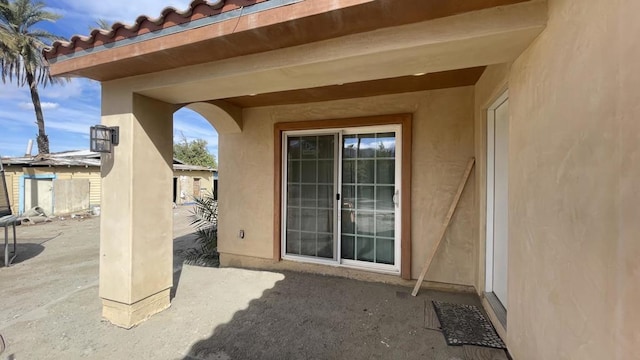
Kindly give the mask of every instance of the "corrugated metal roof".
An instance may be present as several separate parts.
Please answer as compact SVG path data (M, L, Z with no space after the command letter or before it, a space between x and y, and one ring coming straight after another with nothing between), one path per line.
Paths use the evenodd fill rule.
M173 166L174 170L195 171L215 171L217 170L211 168L193 165L183 164L174 164Z
M3 165L7 166L11 165L29 167L101 167L101 161L100 154L86 150L74 150L69 151L54 153L47 155L39 155L31 157L9 157L1 159ZM217 170L211 168L185 164L181 160L174 159L173 170L192 171L208 171L217 172Z
M72 151L68 151L53 153L50 154L51 157L75 157L96 158L100 158L100 154L96 152L93 152L89 150L70 150Z

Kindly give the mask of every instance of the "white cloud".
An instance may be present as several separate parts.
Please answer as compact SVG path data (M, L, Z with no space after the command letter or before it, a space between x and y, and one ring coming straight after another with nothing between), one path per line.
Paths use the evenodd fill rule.
M134 1L128 0L92 1L62 0L60 8L52 9L68 18L96 19L104 19L111 22L120 22L130 24L134 23L136 18L141 15L146 15L152 18L158 17L163 9L169 5L179 10L184 10L188 8L190 1L186 0L159 1L155 0L138 0Z
M100 123L100 107L97 105L83 106L82 104L74 103L67 106L63 106L54 113L46 114L46 126L51 129L55 129L75 134L85 135L89 133L89 127L96 124Z
M58 85L48 86L40 89L41 97L59 100L71 99L92 94L99 96L98 93L100 90L100 84L94 80L73 78L68 82Z
M46 100L56 100L75 99L84 96L84 97L93 96L99 99L100 89L100 83L92 80L74 78L62 84L50 85L45 87L41 86L38 88L41 99ZM0 84L0 100L15 100L26 99L30 100L30 93L27 86L19 87L14 83L8 83L4 84Z
M50 102L41 102L41 108L44 110L53 110L58 109L59 105L58 103ZM33 107L33 103L29 102L22 102L18 104L18 107L24 110L31 110L35 107Z
M22 102L17 105L20 109L26 110L30 110L33 109L33 104L29 102Z

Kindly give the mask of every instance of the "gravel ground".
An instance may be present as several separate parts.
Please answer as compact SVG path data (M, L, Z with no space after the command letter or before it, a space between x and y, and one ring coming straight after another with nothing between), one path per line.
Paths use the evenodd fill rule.
M428 328L427 321L431 298L479 305L474 295L424 291L417 297L408 296L409 288L325 276L284 272L266 272L237 269L222 269L182 266L181 254L195 243L187 216L190 208L175 208L174 237L175 296L170 308L131 330L120 329L101 319L101 307L98 288L99 218L73 219L19 228L19 255L14 266L0 268L0 333L5 337L7 348L0 359L217 359L424 359L467 360L462 347L448 347L441 333Z

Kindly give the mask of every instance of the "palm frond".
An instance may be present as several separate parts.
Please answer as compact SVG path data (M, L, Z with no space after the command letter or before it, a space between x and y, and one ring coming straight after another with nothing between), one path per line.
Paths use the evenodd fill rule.
M35 25L45 21L55 21L61 17L57 14L47 11L45 2L34 0L0 0L0 79L3 83L15 81L18 86L29 85L38 128L38 150L40 154L49 152L49 142L46 133L44 118L38 93L38 85L45 86L59 81L52 78L49 71L48 63L44 57L43 50L52 42L61 38L44 30L34 28Z
M54 81L49 74L49 67L42 54L43 49L48 46L54 41L64 39L56 35L41 29L32 29L34 25L44 21L54 21L60 18L60 15L45 10L46 5L42 1L24 0L0 0L0 76L3 82L16 80L18 86L25 86L27 74L33 74L37 84L44 85L50 84Z
M218 266L219 262L218 258L217 245L218 204L211 193L207 193L203 196L194 198L194 207L191 214L191 224L196 230L196 242L200 248L190 249L186 252L185 262L189 264L203 266Z

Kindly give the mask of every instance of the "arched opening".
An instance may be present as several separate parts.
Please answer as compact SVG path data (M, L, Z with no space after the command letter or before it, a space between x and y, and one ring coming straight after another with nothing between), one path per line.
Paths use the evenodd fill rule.
M210 194L217 200L218 159L218 133L216 128L212 126L211 122L198 113L184 106L174 113L173 129L174 151L174 178L173 201L176 205L192 205L195 198L202 197Z
M207 102L197 102L184 105L182 108L186 108L198 113L203 117L220 133L238 133L242 131L243 122L242 119L242 109L225 101L211 101Z
M201 143L206 141L206 150L214 156L214 164L204 164L200 161L193 163L183 160L187 165L206 166L214 167L213 179L209 188L203 187L204 190L208 189L216 200L218 199L218 173L217 169L218 153L218 133L238 133L242 131L242 109L225 101L209 101L207 102L199 102L181 105L174 114L174 158L175 156L176 145L187 145L197 141ZM187 195L178 191L174 188L174 202L183 202ZM208 131L209 126L213 126L214 130L212 134ZM198 193L196 188L194 196L201 196L202 192Z
M215 234L212 234L211 216L213 212L217 213L217 202L219 198L218 173L218 164L225 159L220 159L218 149L218 133L240 133L242 125L242 110L224 102L200 102L181 106L174 112L173 119L174 158L173 173L174 230L173 253L173 262L174 276L171 296L174 297L179 283L183 262L202 265L215 266L217 262L217 251L212 251L213 245L217 250L217 215ZM196 218L200 219L200 223L194 224Z

